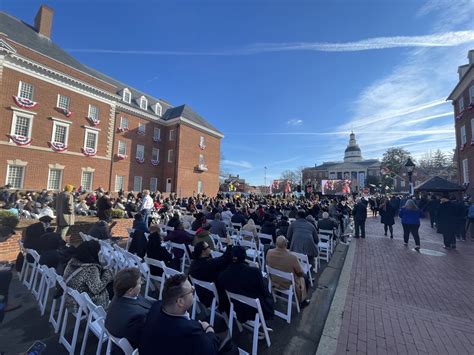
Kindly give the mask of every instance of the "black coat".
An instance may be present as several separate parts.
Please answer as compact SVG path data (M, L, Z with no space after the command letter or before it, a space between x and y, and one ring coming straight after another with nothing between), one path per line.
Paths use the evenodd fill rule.
M352 210L354 220L360 221L362 222L366 220L367 216L367 206L362 202L358 202L354 207L353 212Z
M24 247L28 249L33 249L38 251L41 247L40 237L45 233L46 233L46 231L42 223L38 222L27 227L25 230L23 244L24 242Z
M146 255L150 258L165 262L166 265L169 266L173 258L172 254L168 252L166 248L161 245L161 237L158 231L150 234L148 240ZM161 276L162 270L154 266L150 266L150 270L151 274L157 276Z
M395 209L388 203L387 203L385 208L381 208L379 209L379 213L381 216L381 223L385 225L389 225L391 226L395 224L395 220L394 217L396 213Z
M161 303L158 302L153 305L148 314L145 325L140 339L139 350L140 355L214 355L218 354L220 342L216 334L211 332L205 333L198 321L188 319L183 316L172 316L164 313L161 307Z
M105 326L113 336L121 338L127 338L133 348L137 348L139 344L140 336L144 327L147 315L152 305L153 304L141 296L138 296L137 299L122 297L114 297L109 305L105 322Z
M440 204L437 210L436 221L439 234L440 233L445 234L454 233L457 219L455 212L455 207L453 203L449 201L440 203Z
M250 266L244 262L239 263L231 263L227 269L221 273L218 279L218 286L225 290L252 298L259 298L261 304L265 319L269 319L273 317L274 311L274 302L273 298L269 292L268 288L263 279L260 269ZM237 314L237 318L242 322L249 320L254 320L256 312L254 308L244 305L239 302L234 302L235 310Z
M135 230L131 235L132 240L131 241L129 248L129 252L137 255L141 258L142 258L146 255L147 251L147 247L148 241L146 237L144 232L140 230Z

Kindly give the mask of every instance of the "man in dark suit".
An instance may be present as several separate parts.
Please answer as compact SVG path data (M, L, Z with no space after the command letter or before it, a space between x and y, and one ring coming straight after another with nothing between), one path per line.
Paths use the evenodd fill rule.
M193 295L194 289L184 274L178 274L167 279L164 286L162 303L155 303L148 314L146 322L140 341L139 351L140 355L153 355L157 354L164 355L216 355L218 352L220 341L214 331L213 327L206 322L191 320L187 311L193 305Z
M263 279L260 269L250 266L245 262L246 254L245 248L236 245L232 249L232 263L220 275L218 279L218 286L230 292L235 293L252 298L259 298L264 315L266 320L272 318L274 313L274 301ZM256 311L254 308L244 305L236 301L234 305L238 320L242 322L254 319Z
M356 203L352 212L353 214L354 223L355 227L355 234L354 238L359 238L359 235L361 238L365 238L365 224L367 217L367 205L363 202L361 198L358 198Z
M112 335L119 338L126 338L130 343L133 348L137 348L142 331L145 323L146 317L152 305L150 302L140 295L141 285L141 276L140 271L136 268L127 268L119 271L115 277L114 284L114 297L108 308L105 322L105 326Z

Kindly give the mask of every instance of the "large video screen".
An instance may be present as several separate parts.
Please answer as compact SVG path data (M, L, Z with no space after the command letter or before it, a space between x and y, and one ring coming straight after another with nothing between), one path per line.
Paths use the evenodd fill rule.
M339 195L350 194L351 192L350 185L351 187L351 181L349 180L322 180L321 184L322 186L322 194L325 195Z

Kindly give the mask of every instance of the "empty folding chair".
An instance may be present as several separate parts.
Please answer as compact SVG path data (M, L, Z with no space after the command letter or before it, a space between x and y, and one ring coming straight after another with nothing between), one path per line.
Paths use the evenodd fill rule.
M31 287L31 291L33 295L37 301L39 300L41 291L44 281L46 277L45 273L45 269L47 269L47 267L39 264L38 262L36 265L35 277L34 275L33 281Z
M144 296L149 300L157 300L149 295L150 291L153 286L152 281L157 281L160 285L159 292L159 296L158 300L162 300L162 294L164 286L165 276L165 271L164 273L165 266L163 262L152 258L145 257L145 261L147 264L149 269L146 278L145 291ZM162 270L162 275L160 276L154 275L153 276L151 272L152 266L158 268Z
M271 344L267 326L263 315L263 311L261 307L260 302L258 298L253 299L242 295L226 291L230 304L229 327L230 335L232 336L233 321L236 316L234 303L239 302L248 306L255 308L256 312L255 319L252 321L247 321L246 325L250 327L253 331L252 351L252 355L256 355L258 348L259 333L258 332L261 325L268 348Z
M324 260L327 262L329 262L332 255L332 233L334 232L327 230L319 230L319 235L318 233L319 239L318 247L319 249L319 258Z
M106 351L106 355L111 355L112 345L113 342L116 345L123 351L124 355L132 355L135 353L134 350L127 339L125 338L119 338L112 336L108 330L104 327L106 331L108 339L108 342ZM100 321L103 322L103 320Z
M100 306L95 305L87 293L82 293L82 296L85 302L88 311L88 315L87 322L83 338L80 355L84 355L87 343L89 332L92 332L98 339L98 343L96 353L96 355L100 355L101 353L103 343L108 340L103 321L104 321L106 317L106 313L104 309Z
M298 313L300 312L299 302L295 291L296 287L293 273L289 272L285 272L271 267L267 265L267 270L269 283L268 284L269 290L276 298L283 299L287 301L287 313L285 314L275 309L274 314L286 320L289 325L291 322L291 318L293 299L293 297ZM272 287L272 275L280 278L290 282L289 287L285 289L277 288ZM284 297L280 295L286 296Z
M73 298L74 302L77 304L77 308L75 310L71 310L65 307L59 339L59 343L63 345L69 353L70 355L74 355L77 343L79 330L81 321L87 319L88 314L88 310L85 301L83 297L79 292L68 287L67 290L67 295ZM73 315L75 319L74 324L73 332L70 343L66 337L67 323L69 314Z
M24 285L30 290L31 290L37 271L39 263L39 259L40 257L38 253L34 250L32 249L26 249L26 254L27 254L24 260L24 263L26 263L24 272L23 277L24 277L23 282ZM34 261L29 261L28 259L28 255L32 257Z
M54 268L49 268L44 265L40 267L43 269L43 276L41 282L40 289L38 297L38 304L41 312L41 316L43 316L45 312L47 303L49 299L50 290L55 290L56 284L56 277L57 275Z
M190 265L190 256L187 249L185 244L176 243L172 242L169 242L169 247L172 249L178 249L183 251L183 256L181 257L180 264L180 268L181 272L184 272L186 263L187 264Z
M219 298L215 284L212 282L203 281L189 276L190 279L195 288L200 287L207 290L213 294L213 297L210 308L211 313L210 314L210 319L209 323L213 326L214 325L215 315L217 313L220 315L217 311L219 304ZM197 302L201 302L198 295L198 291L195 291L191 319L195 319L196 310L197 308ZM227 319L225 316L221 315L225 320L227 323Z

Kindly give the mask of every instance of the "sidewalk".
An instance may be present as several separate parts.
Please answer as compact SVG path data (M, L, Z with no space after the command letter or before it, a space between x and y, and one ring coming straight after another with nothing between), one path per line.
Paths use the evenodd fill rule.
M374 218L369 217L366 224L367 239L354 239L351 246L355 252L351 269L341 326L337 340L336 354L474 354L474 241L458 242L456 250L445 250L442 246L442 236L429 226L429 221L423 219L420 231L422 253L414 251L414 243L412 238L408 248L404 246L402 228L398 217L394 229L394 239L383 236L383 226L380 222L380 217Z

